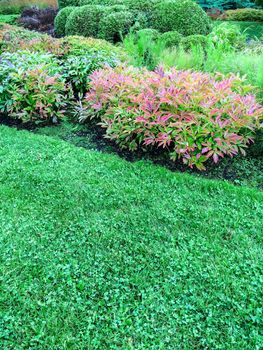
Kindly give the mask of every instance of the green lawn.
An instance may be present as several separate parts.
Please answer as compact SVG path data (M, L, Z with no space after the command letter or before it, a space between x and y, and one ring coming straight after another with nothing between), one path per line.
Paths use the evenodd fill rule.
M205 180L186 174L174 173L144 161L129 163L113 155L82 149L53 138L1 126L0 131L0 190L1 196L0 219L0 349L72 350L115 349L129 350L210 349L231 350L260 349L261 344L262 317L261 313L262 289L260 283L262 276L262 210L263 194L257 190L238 187L219 181Z

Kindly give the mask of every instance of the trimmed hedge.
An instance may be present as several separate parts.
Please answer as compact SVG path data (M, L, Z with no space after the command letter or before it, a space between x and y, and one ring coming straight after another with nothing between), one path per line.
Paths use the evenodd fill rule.
M97 5L85 5L87 6L78 7L70 14L66 23L66 30L65 28L66 35L80 35L88 37L98 37L99 22L103 15L105 10L105 7Z
M101 38L115 43L121 40L123 36L127 34L134 23L134 16L132 12L124 11L120 12L112 13L103 18L102 19L100 23L99 37Z
M185 36L190 35L196 34L200 34L207 35L211 30L211 21L207 15L202 9L199 5L191 0L164 0L156 5L154 9L153 16L153 27L161 32L173 31L175 30Z
M119 4L115 5L107 6L105 6L105 15L109 15L113 13L119 12L128 11L128 10L127 6Z
M123 5L124 3L124 1L122 0L80 0L80 6L89 5L99 5L106 6L119 5L117 4Z
M71 6L80 6L80 0L58 0L59 9L60 9Z
M180 43L183 37L179 32L175 31L171 31L164 33L160 36L160 40L163 44L165 47L169 47L178 46Z
M149 12L153 11L155 5L161 1L159 0L123 0L123 3L131 9L134 10L145 12Z
M197 46L205 47L208 41L208 40L207 36L203 35L201 35L195 34L197 35L192 35L185 37L182 38L181 43L181 44L185 50L190 50L192 46L199 45Z
M137 31L136 35L137 39L139 39L143 37L148 38L149 38L149 40L155 41L159 39L160 35L159 31L155 29L149 28L145 28L138 31Z
M234 21L246 21L259 22L263 22L263 10L257 9L253 9L245 8L243 9L229 10L224 13L221 17L222 18L225 20Z
M70 15L76 8L77 7L71 6L70 7L66 7L59 11L59 12L55 19L54 24L56 36L57 35L61 37L66 35L65 30L67 20Z
M68 49L68 55L74 56L78 56L84 53L99 53L103 52L104 55L108 55L109 58L114 57L120 61L127 61L127 55L125 51L121 47L113 45L107 41L93 38L90 37L88 38L81 36L68 36L59 40L64 43Z

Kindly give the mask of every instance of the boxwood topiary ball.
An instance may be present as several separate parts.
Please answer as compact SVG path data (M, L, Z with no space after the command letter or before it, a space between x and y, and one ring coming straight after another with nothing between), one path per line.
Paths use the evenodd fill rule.
M66 35L80 35L88 37L98 37L99 24L100 20L103 16L105 10L105 6L93 5L87 5L85 6L77 7L69 16L67 20L66 25L65 32L66 30Z
M160 37L160 39L164 46L167 48L179 45L183 37L179 32L175 31L168 31L170 32L163 33Z
M99 37L102 39L108 40L108 41L116 43L116 42L121 41L122 37L126 35L127 34L134 23L134 16L132 12L126 11L120 11L122 12L118 12L112 13L106 16L101 20L100 25Z
M156 4L154 8L153 15L153 27L161 32L173 31L177 31L185 36L189 35L198 34L207 35L211 30L211 22L209 18L199 5L191 0L165 0Z
M199 46L205 48L205 45L206 47L208 41L208 37L204 35L200 35L196 34L198 35L192 35L182 38L181 43L182 47L186 50L190 50L192 47L193 46Z

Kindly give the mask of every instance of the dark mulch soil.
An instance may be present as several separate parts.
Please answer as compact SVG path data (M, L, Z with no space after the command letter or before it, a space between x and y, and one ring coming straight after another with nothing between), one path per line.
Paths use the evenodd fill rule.
M8 126L17 128L19 130L26 130L31 131L36 130L39 126L39 125L35 123L30 121L28 122L22 122L22 120L18 119L11 118L4 114L0 113L0 124ZM51 125L55 125L48 122L42 122L41 125L41 127L49 126Z

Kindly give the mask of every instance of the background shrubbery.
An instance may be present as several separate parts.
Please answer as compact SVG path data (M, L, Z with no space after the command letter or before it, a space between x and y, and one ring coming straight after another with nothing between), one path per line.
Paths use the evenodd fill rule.
M248 21L263 22L263 10L254 9L250 9L246 8L247 9L241 9L231 10L225 11L223 15L220 17L223 19L231 21Z
M139 30L146 27L158 29L160 32L177 31L183 35L187 35L200 34L204 35L209 33L211 29L210 19L202 9L196 3L191 0L184 0L183 2L178 0L165 0L161 2L154 0L135 1L125 0L114 2L105 0L82 0L79 7L75 8L73 11L64 9L59 13L55 22L58 35L65 33L68 35L80 35L98 37L114 42L118 41L131 30Z

